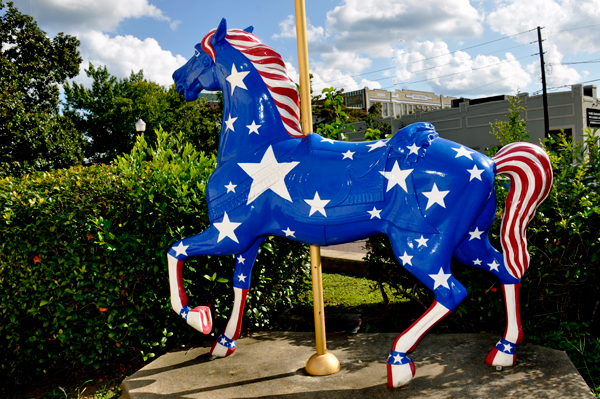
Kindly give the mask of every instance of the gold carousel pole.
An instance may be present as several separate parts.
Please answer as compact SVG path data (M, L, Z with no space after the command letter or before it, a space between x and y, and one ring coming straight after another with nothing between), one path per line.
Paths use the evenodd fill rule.
M333 353L328 353L326 347L326 340L323 293L320 247L316 245L310 245L312 283L316 349L317 353L311 356L306 365L306 373L313 375L328 375L340 371L340 363ZM306 35L305 5L303 0L295 0L296 24L300 84L302 128L303 135L308 135L312 130L312 111L311 106L308 52Z

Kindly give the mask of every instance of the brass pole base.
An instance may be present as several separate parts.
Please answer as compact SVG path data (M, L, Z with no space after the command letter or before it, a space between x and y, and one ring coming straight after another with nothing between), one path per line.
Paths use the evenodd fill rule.
M311 375L318 376L323 376L332 374L337 373L340 369L340 363L336 356L331 353L327 352L326 354L320 355L316 353L311 356L308 361L305 368L306 372Z

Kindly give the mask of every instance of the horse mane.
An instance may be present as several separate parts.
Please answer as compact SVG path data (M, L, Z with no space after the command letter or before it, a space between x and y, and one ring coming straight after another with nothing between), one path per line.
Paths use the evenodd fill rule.
M299 119L299 97L295 83L289 78L286 67L281 55L268 46L261 43L255 35L239 29L231 29L227 31L226 39L229 44L246 56L259 73L276 105L284 126L289 135L296 138L304 137L301 131ZM216 55L210 40L217 30L213 29L201 41L202 49L216 61Z

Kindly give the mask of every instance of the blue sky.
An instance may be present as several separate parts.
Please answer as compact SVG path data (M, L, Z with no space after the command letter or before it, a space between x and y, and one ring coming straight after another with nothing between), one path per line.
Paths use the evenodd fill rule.
M600 79L600 0L387 0L306 0L310 64L315 92L330 86L350 91L365 87L433 91L439 94L475 98L484 96L522 92L533 94L541 89L536 26L542 26L548 85L552 91L569 89L561 86ZM288 74L297 81L297 57L293 1L257 0L253 1L229 0L212 1L196 0L18 0L14 3L22 12L32 15L50 36L60 32L78 36L81 42L80 50L84 59L83 68L91 61L96 65L106 65L113 75L124 77L142 68L148 78L164 85L171 84L171 73L193 55L193 46L225 17L229 28L245 28L252 24L259 39L281 53L288 66ZM74 80L88 84L88 80L83 73Z

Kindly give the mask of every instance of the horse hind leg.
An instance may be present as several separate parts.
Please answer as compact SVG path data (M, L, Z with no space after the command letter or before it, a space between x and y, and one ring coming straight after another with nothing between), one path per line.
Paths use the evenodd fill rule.
M220 357L227 357L234 353L236 346L236 341L240 336L243 317L244 307L248 291L250 287L251 272L260 246L265 238L258 238L250 249L236 256L236 265L233 277L234 304L230 318L225 329L224 333L219 336L211 348L210 355L215 358Z
M486 364L494 366L513 366L516 362L516 345L521 343L523 339L523 332L520 319L519 300L520 279L516 278L506 266L503 255L490 244L488 234L494 218L496 208L495 197L493 194L483 211L471 229L470 233L457 249L454 254L457 260L466 265L475 267L486 271L494 275L500 282L504 298L506 317L506 327L502 338L490 352L485 359Z
M394 388L407 384L415 376L415 368L414 364L407 354L415 349L418 343L433 326L451 312L467 296L467 289L451 274L450 265L450 259L443 259L439 251L434 254L424 248L418 253L420 247L416 247L410 260L406 257L407 251L397 245L401 240L390 236L395 253L405 268L427 286L435 294L435 300L426 312L400 335L396 339L387 361L387 368L388 386ZM432 244L429 248L435 247Z

